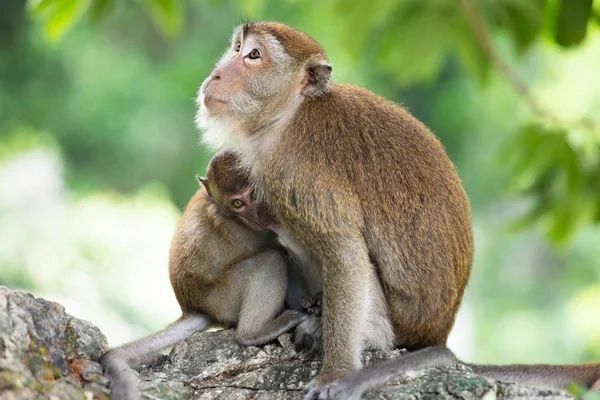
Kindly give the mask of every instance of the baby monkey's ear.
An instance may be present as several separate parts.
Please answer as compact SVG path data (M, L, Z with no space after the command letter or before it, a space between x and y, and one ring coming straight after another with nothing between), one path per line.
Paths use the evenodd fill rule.
M212 197L209 186L208 181L208 179L200 176L199 174L196 174L196 177L199 182L200 183L204 186L209 195L210 196Z

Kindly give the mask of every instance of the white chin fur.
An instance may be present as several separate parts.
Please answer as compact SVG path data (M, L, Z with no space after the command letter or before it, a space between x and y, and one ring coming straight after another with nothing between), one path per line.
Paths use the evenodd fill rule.
M196 100L198 106L198 110L195 117L195 122L196 126L201 132L201 143L211 149L216 150L225 147L232 147L227 145L231 142L237 128L232 120L228 118L215 118L210 116L209 112L204 103L204 96L201 89Z

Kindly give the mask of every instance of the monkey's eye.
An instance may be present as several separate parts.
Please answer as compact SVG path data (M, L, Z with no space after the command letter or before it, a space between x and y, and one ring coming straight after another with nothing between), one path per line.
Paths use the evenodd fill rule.
M259 50L258 49L254 49L248 54L249 59L253 59L251 60L257 59L261 57L261 54Z
M236 53L240 51L241 47L241 42L237 42L234 48L234 50Z
M231 203L234 208L238 209L244 206L244 205L243 201L239 200L240 199L236 199Z

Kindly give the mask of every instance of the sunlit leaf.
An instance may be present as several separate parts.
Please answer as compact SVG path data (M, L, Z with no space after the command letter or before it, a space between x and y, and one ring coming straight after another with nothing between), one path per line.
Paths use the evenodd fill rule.
M28 0L28 6L29 10L33 16L38 18L51 11L57 4L62 3L62 0Z
M527 213L509 226L510 230L522 229L534 224L539 226L550 240L558 246L565 246L570 243L578 232L598 218L600 211L600 196L597 192L600 173L593 158L588 159L582 150L589 137L580 137L581 133L558 126L550 126L538 123L525 125L509 146L501 153L502 159L510 170L512 177L507 187L514 195L530 198L534 203ZM599 143L595 142L596 149Z
M76 23L81 13L81 0L60 0L58 5L53 10L52 14L45 23L44 30L46 37L51 41L56 41L62 37L64 33Z
M596 1L593 6L592 9L590 19L598 25L600 25L600 2Z
M573 46L580 43L586 37L588 20L590 17L593 0L560 0L556 24L555 39L558 44L565 47Z

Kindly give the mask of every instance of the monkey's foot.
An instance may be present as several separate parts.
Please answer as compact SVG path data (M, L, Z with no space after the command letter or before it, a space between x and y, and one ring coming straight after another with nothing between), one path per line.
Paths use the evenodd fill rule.
M307 314L316 316L321 318L322 308L322 303L323 293L319 292L312 296L302 296L301 300L301 304Z
M360 388L359 382L355 382L352 378L354 374L341 372L337 373L332 373L320 374L307 385L305 396L305 400L358 400L363 391Z
M294 343L297 351L306 350L311 353L321 353L322 351L323 338L322 323L321 318L314 315L306 315L304 319L296 327L294 334Z

